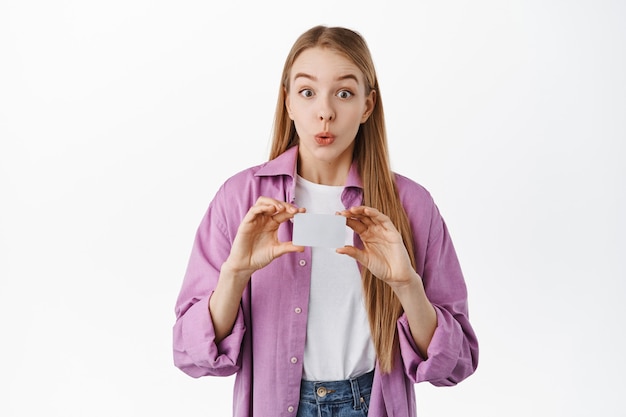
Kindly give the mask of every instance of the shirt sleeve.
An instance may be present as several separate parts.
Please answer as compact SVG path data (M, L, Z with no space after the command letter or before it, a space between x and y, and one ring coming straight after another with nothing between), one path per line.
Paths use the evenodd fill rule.
M428 381L437 386L450 386L455 385L473 373L478 365L478 343L469 319L466 284L447 227L436 206L432 202L430 223L427 238L422 242L418 242L418 250L425 247L421 274L427 296L435 308L437 316L437 327L427 351L428 357L425 361L419 353L412 337L406 315L402 315L398 320L398 329L400 350L406 374L411 381L416 382Z
M243 311L240 307L232 332L218 344L215 340L215 331L208 307L210 298L217 284L220 268L227 257L231 246L227 228L220 221L220 209L212 203L197 231L182 286L175 307L176 320L173 329L173 351L174 365L192 377L209 376L227 376L236 373L239 368L239 358L244 335L246 330Z

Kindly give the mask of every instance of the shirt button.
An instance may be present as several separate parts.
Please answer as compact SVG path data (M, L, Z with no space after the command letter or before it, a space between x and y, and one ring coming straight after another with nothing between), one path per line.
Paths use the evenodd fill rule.
M289 406L287 409L290 413L294 411L294 407L293 406Z
M292 357L290 360L292 364L296 364L298 360L296 357Z
M306 265L306 260L302 259L299 261L299 265L303 267Z
M302 309L298 307L294 309L295 313L300 314L302 311Z

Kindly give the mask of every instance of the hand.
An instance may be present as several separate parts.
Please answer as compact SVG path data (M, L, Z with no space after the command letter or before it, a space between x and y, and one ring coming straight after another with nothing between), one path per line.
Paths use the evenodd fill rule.
M365 206L358 206L337 213L347 218L347 225L359 235L364 247L362 250L351 246L336 249L337 253L348 255L355 259L362 265L370 270L374 276L382 280L395 289L415 283L419 277L412 265L401 235L388 217L376 209Z
M277 232L280 224L292 218L295 214L305 212L304 208L298 208L288 203L266 197L260 197L249 210L243 219L239 227L228 258L223 266L229 268L238 276L248 279L253 272L267 265L276 258L288 252L304 252L304 246L294 246L291 241L287 242L279 242Z

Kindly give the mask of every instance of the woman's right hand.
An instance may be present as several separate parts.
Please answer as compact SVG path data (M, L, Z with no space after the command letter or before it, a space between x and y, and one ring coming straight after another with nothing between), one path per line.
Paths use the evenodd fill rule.
M283 242L278 241L278 229L281 223L293 218L295 214L305 212L305 208L298 208L291 204L267 197L259 197L255 203L249 210L243 219L239 227L228 258L221 268L229 268L232 273L247 281L253 272L265 266L278 257L286 253L304 251L304 246L294 246L291 241Z

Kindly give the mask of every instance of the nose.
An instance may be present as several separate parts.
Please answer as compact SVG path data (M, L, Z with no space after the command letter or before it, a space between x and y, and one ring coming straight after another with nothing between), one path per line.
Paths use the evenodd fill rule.
M319 120L322 121L329 121L327 122L334 120L335 116L335 114L332 108L328 103L324 103L319 110Z
M320 121L332 121L334 118L334 113L331 111L320 111L319 118Z

